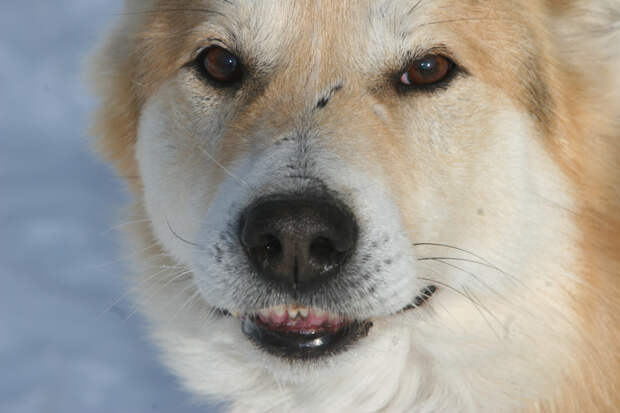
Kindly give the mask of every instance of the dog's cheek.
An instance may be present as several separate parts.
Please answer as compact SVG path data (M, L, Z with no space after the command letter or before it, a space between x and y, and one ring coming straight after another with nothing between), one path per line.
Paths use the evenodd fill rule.
M208 150L206 137L209 133L202 130L199 122L194 115L195 111L190 99L185 97L177 81L172 79L151 97L145 105L140 118L136 148L136 155L142 180L144 185L144 204L153 231L157 239L171 255L181 263L190 264L193 250L198 231L210 203L212 194L219 184L220 176L203 152ZM205 121L204 117L199 120Z
M454 94L446 91L442 100L431 102L437 104L383 107L385 115L374 117L369 113L363 121L349 123L360 128L347 134L351 137L331 143L333 149L348 165L365 166L364 170L381 180L395 203L412 242L448 244L486 257L506 272L514 275L528 288L538 288L548 296L556 295L555 281L549 279L574 271L574 264L558 246L575 240L577 235L569 211L574 208L573 190L545 147L542 136L527 112L495 92L473 83ZM421 275L434 278L458 288L465 286L481 297L498 298L494 291L521 295L527 290L514 291L514 280L490 268L473 264L469 266L459 262L457 267L438 263ZM452 250L414 249L418 256L444 256L471 259ZM463 302L463 306L472 310L459 313L484 324L472 303ZM454 293L447 293L451 301L465 300ZM536 298L531 294L521 302L535 302ZM381 128L382 118L393 120ZM559 296L559 303L567 298ZM544 262L554 264L543 267Z

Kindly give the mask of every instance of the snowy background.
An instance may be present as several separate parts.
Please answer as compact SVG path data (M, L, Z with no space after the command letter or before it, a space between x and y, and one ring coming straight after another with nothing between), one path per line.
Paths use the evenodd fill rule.
M123 265L117 245L118 232L112 229L119 206L126 204L127 194L109 168L95 159L89 148L89 140L85 132L93 105L81 82L82 61L104 30L121 10L121 0L5 0L0 3L0 281L0 413L147 412L211 412L215 410L193 406L172 377L158 364L154 349L144 338L142 322L125 299L104 313L123 293Z

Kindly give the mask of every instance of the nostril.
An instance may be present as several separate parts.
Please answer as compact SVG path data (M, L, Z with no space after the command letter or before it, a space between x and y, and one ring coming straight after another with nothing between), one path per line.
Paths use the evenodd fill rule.
M250 256L254 258L255 263L264 269L274 265L275 262L279 259L282 254L283 247L278 238L270 234L266 234L261 236L254 245L249 248L250 252Z
M276 256L282 252L282 246L279 240L273 235L269 234L263 236L259 248L263 249L267 256L271 257Z
M346 259L348 250L340 251L336 246L334 240L321 236L313 240L309 248L309 260L308 264L319 274L326 274L338 268Z
M319 237L312 241L310 248L310 255L315 258L323 260L332 258L332 257L336 251L332 242L329 238L323 237Z

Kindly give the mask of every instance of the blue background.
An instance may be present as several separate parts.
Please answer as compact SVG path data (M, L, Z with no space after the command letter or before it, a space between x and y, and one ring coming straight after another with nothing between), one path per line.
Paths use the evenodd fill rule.
M119 234L114 228L120 205L128 203L128 195L112 171L92 154L86 130L95 101L87 95L82 78L83 60L122 9L120 0L4 0L0 8L0 413L55 412L206 412L215 410L196 407L157 361L157 354L145 338L142 321L125 298L106 311L124 292L125 267L118 245Z

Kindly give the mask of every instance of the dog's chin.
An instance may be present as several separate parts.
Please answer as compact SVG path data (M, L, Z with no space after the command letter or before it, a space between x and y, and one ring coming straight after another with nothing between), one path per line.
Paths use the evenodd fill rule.
M373 326L372 319L358 320L334 314L315 308L301 307L294 305L282 305L250 313L232 313L226 310L217 310L222 317L236 317L240 322L240 327L245 336L260 349L275 356L285 359L294 360L305 360L329 357L345 351L354 346L356 342L366 337ZM396 313L398 314L421 307L427 302L436 291L436 286L428 286L421 291L412 302Z

